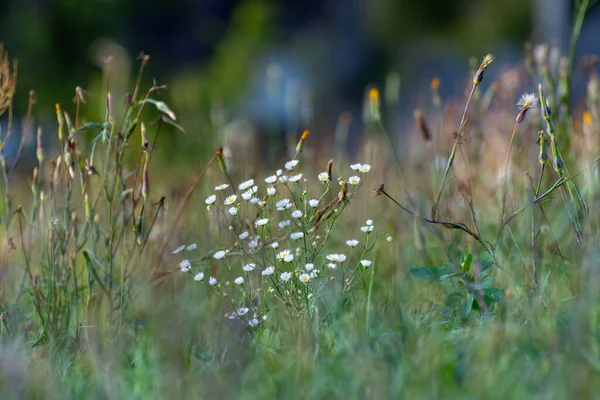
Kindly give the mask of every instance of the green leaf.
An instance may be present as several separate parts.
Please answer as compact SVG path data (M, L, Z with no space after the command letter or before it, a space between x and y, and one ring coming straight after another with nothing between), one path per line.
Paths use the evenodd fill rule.
M490 254L486 252L483 252L479 254L478 259L480 266L480 273L483 274L490 270L494 264L494 261Z
M487 299L492 301L493 302L498 302L503 300L504 298L504 290L499 288L486 288L488 289L484 289L484 294Z
M433 268L417 267L419 268L413 268L409 269L409 273L418 279L425 280L431 282L437 278L434 272L433 273Z
M472 264L473 258L472 254L468 254L461 263L460 265L460 269L465 273L469 271Z

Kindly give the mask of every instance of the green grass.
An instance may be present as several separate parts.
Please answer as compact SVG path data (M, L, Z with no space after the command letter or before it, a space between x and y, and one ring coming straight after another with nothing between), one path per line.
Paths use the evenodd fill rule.
M448 135L447 105L433 92L433 107L418 115L417 128L403 136L401 150L390 153L387 118L378 90L369 90L365 99L363 151L354 159L371 167L368 172L353 171L350 161L338 149L318 148L318 135L303 136L292 159L300 161L287 176L304 173L298 182L265 183L275 170L254 165L261 173L252 177L239 173L240 154L225 160L216 142L214 156L180 180L160 155L161 132L167 124L180 129L175 110L159 100L156 85L145 92L138 83L123 116L107 107L104 121L87 122L81 98L67 110L57 106L57 129L43 138L60 144L58 154L37 153L38 167L27 187L12 178L18 163L1 156L5 176L0 273L0 398L347 398L597 398L600 385L598 237L599 178L597 171L599 113L597 75L591 73L588 97L566 106L564 89L572 77L538 54L537 62L516 67L522 74L521 87L537 96L515 110L520 94L508 85L487 83L482 71L496 66L487 57L465 87L469 97L461 100L455 136ZM236 186L253 177L262 206L251 205ZM3 85L0 113L11 115L12 87ZM304 214L288 227L277 227L295 208ZM237 215L231 215L223 201L236 192ZM289 198L293 207L280 211L273 199ZM12 82L10 63L1 68L2 82ZM289 247L295 256L287 262L276 256ZM373 232L362 232L366 219L373 219ZM346 260L333 262L325 256L344 253ZM305 263L313 263L320 274L310 276ZM247 244L259 235L261 244L253 251ZM181 244L197 246L172 255ZM318 173L328 171L330 180L318 181ZM278 192L271 198L265 188L274 186ZM220 192L214 187L227 182L231 186ZM351 238L359 240L356 248L346 245ZM320 199L318 207L311 207L308 199ZM290 239L291 232L302 232L300 239ZM256 270L241 270L250 261ZM275 265L273 275L261 273ZM234 319L230 313L245 308ZM247 229L250 238L238 238Z

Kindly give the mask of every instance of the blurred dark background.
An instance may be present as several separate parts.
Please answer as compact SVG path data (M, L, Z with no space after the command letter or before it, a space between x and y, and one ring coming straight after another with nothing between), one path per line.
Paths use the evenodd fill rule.
M500 64L509 65L518 61L526 40L549 41L565 49L570 28L572 4L569 0L317 0L297 1L254 0L83 0L2 0L0 4L0 38L11 56L19 60L18 94L16 100L17 113L25 111L28 89L36 89L38 118L53 118L55 101L71 108L75 87L79 85L88 91L91 99L86 111L89 118L103 116L102 58L111 55L116 57L112 89L115 100L132 88L138 66L136 55L142 50L152 56L145 83L150 84L153 78L169 87L165 99L180 116L183 126L200 140L204 132L218 120L225 123L237 118L245 118L259 124L271 121L293 107L297 108L298 130L303 119L316 118L316 113L334 123L343 110L359 116L365 86L372 84L382 87L392 78L400 77L403 102L414 102L414 93L427 86L433 77L441 77L441 94L449 96L459 94L468 72L468 57L495 53ZM598 30L598 24L587 23L585 29Z

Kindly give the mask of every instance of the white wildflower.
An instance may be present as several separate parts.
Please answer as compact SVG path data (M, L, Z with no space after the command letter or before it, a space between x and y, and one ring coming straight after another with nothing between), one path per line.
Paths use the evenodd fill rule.
M252 249L257 247L258 245L258 241L256 240L251 240L248 245L248 247Z
M292 204L290 200L286 198L276 202L276 204L275 204L278 211L283 211L287 209L291 208Z
M216 190L218 191L223 190L229 187L229 184L225 183L220 185L219 185L215 187L215 191Z
M191 266L190 260L186 259L180 262L179 266L182 272L188 272Z
M238 285L242 285L244 283L244 279L243 277L239 277L234 280L234 283Z
M329 179L329 174L326 172L322 172L318 174L318 180L321 182L327 182Z
M255 269L255 265L254 263L250 263L243 266L243 270L247 272L253 271Z
M292 212L291 217L296 219L301 218L303 214L302 215L302 211L298 210L294 210L296 211Z
M359 163L355 163L357 164L353 164L350 166L352 170L357 171L361 168L362 165Z
M290 234L290 239L295 240L299 239L304 237L304 233L302 232L294 232Z
M276 188L272 187L268 187L270 188L267 188L267 194L271 196L275 195L276 191Z
M248 324L250 327L254 327L258 325L259 324L259 320L255 318L251 319L248 323Z
M280 176L278 179L278 180L280 183L284 183L288 182L288 177L286 176Z
M180 252L185 249L186 246L184 245L182 245L180 246L173 251L172 254L176 254Z
M274 267L273 266L269 266L263 270L261 274L264 276L268 276L273 274L275 271Z
M227 253L227 251L223 250L219 250L221 251L217 251L213 256L214 258L218 260L224 258Z
M216 200L216 195L212 194L214 195L211 195L205 199L205 203L208 205L209 205L213 204Z
M371 167L369 164L362 164L358 170L359 172L364 173L368 173L370 171Z
M225 205L230 205L236 202L237 196L235 195L231 195L227 197L224 202Z
M291 262L294 258L294 256L291 250L287 249L282 251L277 254L276 258L285 262Z
M259 203L261 201L258 198L254 197L250 200L250 203L255 205Z
M386 242L392 242L392 236L387 236L386 240L388 241Z
M239 184L238 188L241 192L241 190L246 190L254 185L254 180L252 179L250 179L246 181Z
M272 175L270 176L266 178L265 177L265 182L269 184L275 183L277 179L277 177L276 175Z
M200 273L195 274L194 279L196 281L202 281L204 277L204 273L202 272L198 272Z
M238 211L236 207L234 206L235 207L230 207L228 210L229 213L233 216L237 215L238 213Z
M284 228L291 225L291 220L286 220L282 221L278 224L279 228L283 229Z
M356 176L352 176L348 179L348 183L352 184L353 185L357 185L360 181L360 177Z
M195 250L197 248L197 244L195 243L193 243L189 245L186 248L186 250L191 251L191 250Z
M359 241L354 239L350 240L347 240L346 243L349 247L356 247L358 245Z
M310 275L306 274L307 273L303 273L299 276L299 280L304 283L305 283L309 282L310 278Z
M361 266L367 267L371 266L372 262L373 261L367 260L362 260L359 262L363 265Z
M366 225L368 226L372 226L373 225L373 221L369 219L369 220L366 221Z
M297 174L289 178L289 181L292 182L296 182L300 180L302 176L301 172L300 174Z
M366 225L368 226L364 226L360 228L362 232L368 233L372 232L374 227L371 225Z
M239 235L239 237L242 241L243 240L249 237L249 233L248 231L244 231L243 233Z
M277 242L273 242L270 246L271 248L275 249L279 247L279 243L276 241Z
M309 205L314 208L318 207L319 203L319 200L315 199L310 199L309 201Z
M292 273L290 272L284 272L280 274L280 279L282 282L286 282L289 281L292 277Z
M308 263L305 265L305 269L308 271L310 271L314 270L314 264L312 263Z
M217 284L217 279L211 276L209 279L209 283L212 287L213 286Z
M290 171L292 170L298 165L299 161L297 160L292 160L285 163L285 168Z
M331 269L336 269L337 267L338 266L334 263L329 263L327 266Z
M236 313L238 316L242 316L247 314L249 310L249 308L247 307L241 307L240 309L239 307Z
M279 168L276 172L277 177L278 176L281 176L283 173L284 172L280 169Z
M330 261L337 262L343 262L346 260L346 256L343 254L329 254L325 257Z
M268 219L266 218L262 218L264 219L260 219L255 222L255 224L258 228L258 226L263 226L267 224L268 223Z
M250 191L246 191L241 194L241 195L244 200L250 200L253 196L252 192Z

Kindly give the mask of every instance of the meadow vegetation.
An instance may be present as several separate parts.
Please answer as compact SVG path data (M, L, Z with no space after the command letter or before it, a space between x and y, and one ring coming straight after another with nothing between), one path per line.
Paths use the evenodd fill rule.
M600 384L600 315L599 230L600 84L595 57L577 60L548 45L526 46L522 63L488 78L498 62L491 54L472 62L463 90L452 100L439 98L440 80L432 80L429 106L418 109L396 143L387 101L390 88L366 88L363 115L364 133L358 153L350 155L335 148L343 139L308 130L298 133L293 146L263 141L258 155L280 154L274 165L240 166L248 155L215 145L213 156L188 169L184 180L159 155L165 128L180 141L190 140L175 110L159 99L164 86L142 87L142 76L151 58L143 55L136 85L122 100L111 96L110 67L105 70L104 118L88 121L82 116L88 94L78 86L73 103L56 104L56 124L50 133L34 127L35 93L31 91L18 153L9 157L3 150L14 129L12 104L17 84L17 65L0 49L0 115L3 119L0 162L3 175L2 228L0 272L0 398L14 398L570 398L596 398ZM36 164L32 171L17 173L28 134L37 131ZM576 98L571 92L574 70L586 84L586 96ZM341 119L335 135L344 135L346 120Z

